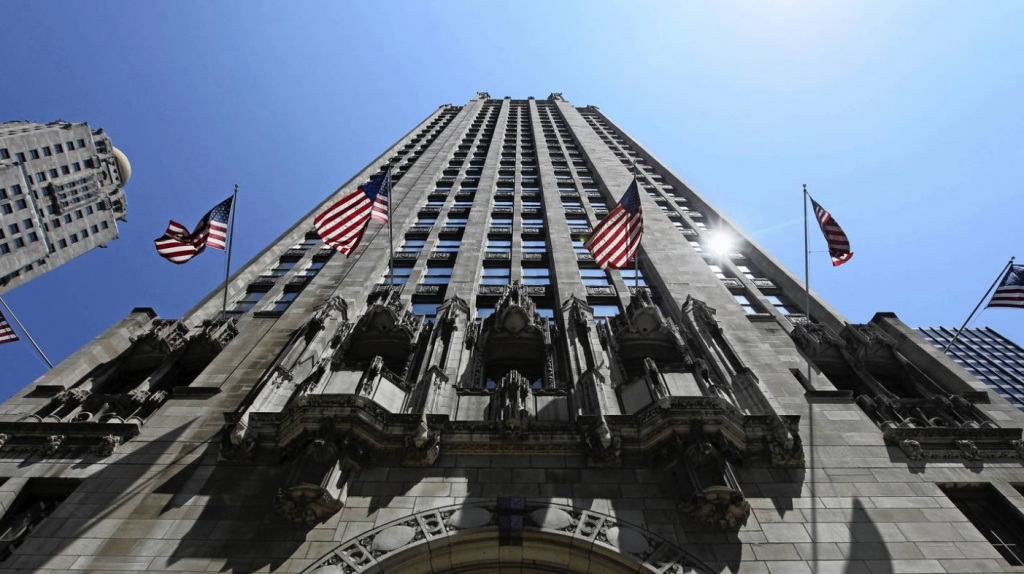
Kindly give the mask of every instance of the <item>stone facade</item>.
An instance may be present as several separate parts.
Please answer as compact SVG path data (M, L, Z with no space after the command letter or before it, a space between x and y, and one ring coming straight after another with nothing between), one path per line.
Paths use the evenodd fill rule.
M595 107L576 108L556 93L544 100L493 99L483 92L462 107L442 106L235 274L227 286L233 305L224 314L218 289L180 319L162 319L146 308L137 310L0 407L0 499L8 543L0 555L5 572L120 571L383 573L582 572L1014 572L1014 547L987 539L991 527L972 511L981 500L1011 526L1023 507L1024 416L887 312L853 325L815 296L808 315L797 280ZM390 274L388 228L372 222L357 253L346 259L322 247L311 232L312 217L376 173L384 163L394 166L393 223L397 249ZM638 270L600 271L579 244L630 184L636 169L646 225ZM711 254L708 228L735 235L733 251Z

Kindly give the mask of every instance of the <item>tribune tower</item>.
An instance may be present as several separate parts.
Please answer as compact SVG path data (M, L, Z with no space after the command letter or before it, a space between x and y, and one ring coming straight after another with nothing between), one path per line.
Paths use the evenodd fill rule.
M1000 572L1022 563L1023 415L888 312L854 325L814 294L805 310L802 283L595 106L576 107L555 93L545 99L495 99L483 92L463 106L443 105L232 276L226 313L219 288L179 319L139 308L0 407L0 566L6 571L128 571L380 573L867 572ZM350 259L322 245L312 227L313 217L388 165L393 169L394 268L389 268L389 230L374 222ZM606 272L594 265L582 242L630 185L635 163L646 226L637 268Z

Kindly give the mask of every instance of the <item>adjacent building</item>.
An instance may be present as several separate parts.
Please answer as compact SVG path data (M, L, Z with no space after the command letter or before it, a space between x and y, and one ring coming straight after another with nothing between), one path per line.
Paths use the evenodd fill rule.
M126 220L126 204L123 189L132 172L127 157L115 147L102 129L93 130L85 123L75 124L60 120L46 124L20 121L0 122L0 295L96 247L103 247L118 237L117 222Z
M995 393L1018 408L1024 410L1024 349L993 329L985 327L964 329L947 353L954 361L983 382ZM956 329L938 327L918 329L919 333L934 346L944 351L956 333Z
M888 312L853 324L813 292L807 310L800 281L596 106L575 106L556 93L544 99L499 99L482 92L464 105L442 105L247 263L228 281L228 310L220 287L181 317L160 318L152 308L138 308L0 407L0 567L7 572L65 571L312 572L318 574L413 573L1003 572L1022 566L1024 415ZM388 166L393 169L393 248L388 228L372 221L358 250L348 259L323 246L313 228L313 218ZM646 227L637 268L606 271L596 266L582 242L637 177Z

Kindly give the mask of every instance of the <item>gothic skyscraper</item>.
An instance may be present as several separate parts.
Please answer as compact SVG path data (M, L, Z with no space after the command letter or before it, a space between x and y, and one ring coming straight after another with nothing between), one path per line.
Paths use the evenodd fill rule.
M443 105L238 271L230 280L227 312L218 288L181 318L161 318L141 307L0 407L1 567L10 571L72 570L366 573L623 572L999 571L1022 562L1021 496L1024 416L888 312L854 325L814 294L805 310L802 283L595 106L576 107L556 93L545 99L496 99L483 92L463 106ZM350 259L322 245L312 225L314 217L389 165L392 169L393 269L388 228L373 221ZM598 268L582 243L629 186L636 173L645 225L638 266L610 272Z

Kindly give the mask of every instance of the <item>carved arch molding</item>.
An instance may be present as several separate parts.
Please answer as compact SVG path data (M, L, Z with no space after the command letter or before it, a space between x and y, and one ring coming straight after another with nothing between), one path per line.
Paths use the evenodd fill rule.
M714 571L689 553L653 533L604 514L548 502L509 498L487 503L463 504L421 512L378 527L343 543L307 568L303 574L480 574L498 572L511 567L524 574L543 573L578 574L618 574L644 572L667 574L710 573Z

